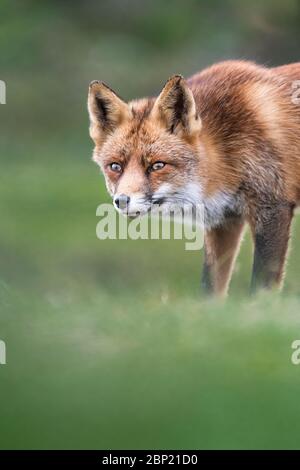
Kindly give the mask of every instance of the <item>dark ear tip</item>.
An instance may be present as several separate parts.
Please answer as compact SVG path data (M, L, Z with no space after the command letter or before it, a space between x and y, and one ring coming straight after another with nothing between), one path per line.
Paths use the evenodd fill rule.
M178 83L185 79L184 78L181 74L174 74L174 75L170 77L167 81L167 83L173 81L177 83Z
M105 82L97 80L93 80L89 85L89 89L91 90L96 89L94 90L99 91L105 89L114 94L117 96L118 96Z
M89 86L90 88L94 87L92 86L95 85L101 82L98 81L100 80L92 80Z
M173 78L181 79L184 79L183 75L179 74L175 74L174 73Z
M104 87L108 89L111 89L102 81L98 80L94 80L90 82L89 87L90 89L95 87L99 88L100 87Z

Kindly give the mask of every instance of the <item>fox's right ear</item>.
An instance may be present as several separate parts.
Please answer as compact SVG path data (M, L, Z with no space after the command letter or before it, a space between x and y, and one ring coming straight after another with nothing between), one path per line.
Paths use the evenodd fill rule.
M90 120L90 135L96 144L101 145L109 134L113 132L121 123L130 118L131 114L129 107L119 96L105 84L102 82L94 81L89 85L88 104L88 108Z

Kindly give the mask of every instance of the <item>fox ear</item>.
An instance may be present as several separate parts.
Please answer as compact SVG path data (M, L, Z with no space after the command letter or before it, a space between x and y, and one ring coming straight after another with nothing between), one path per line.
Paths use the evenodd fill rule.
M173 75L166 83L163 89L154 104L152 111L152 115L154 119L159 120L161 124L167 128L169 132L189 136L197 134L201 129L201 119L197 114L195 100L192 92L181 75Z
M130 110L127 104L112 90L108 86L102 82L96 81L92 81L89 87L88 102L88 108L90 120L90 137L98 144L102 144L108 134L113 132L121 123L130 118Z

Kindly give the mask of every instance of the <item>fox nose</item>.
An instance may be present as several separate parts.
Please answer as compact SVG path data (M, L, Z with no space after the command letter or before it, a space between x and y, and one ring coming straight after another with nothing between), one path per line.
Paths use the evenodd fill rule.
M120 209L126 209L128 206L130 201L130 197L124 194L120 194L122 195L119 195L114 198L114 202L116 206Z

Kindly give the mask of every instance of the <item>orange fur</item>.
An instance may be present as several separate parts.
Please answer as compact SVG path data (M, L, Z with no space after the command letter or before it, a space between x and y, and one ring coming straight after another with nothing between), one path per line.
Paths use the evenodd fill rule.
M130 197L137 193L150 201L167 182L169 190L168 199L176 199L176 187L183 193L190 183L199 186L199 202L204 204L207 218L206 237L206 250L208 262L204 271L211 289L222 294L226 292L239 239L240 227L248 221L252 229L255 245L255 253L252 286L270 287L281 282L290 226L294 208L300 204L300 103L293 99L295 81L300 80L300 63L269 69L250 62L238 61L226 61L212 66L186 80L177 75L168 81L157 99L153 98L137 100L127 104L105 85L98 82L91 84L88 102L91 122L91 135L95 143L94 159L101 167L105 175L108 189L112 195L125 194ZM157 171L152 171L152 164L158 161L165 165ZM111 170L111 162L119 163L121 169L119 173ZM221 259L227 259L225 269Z

